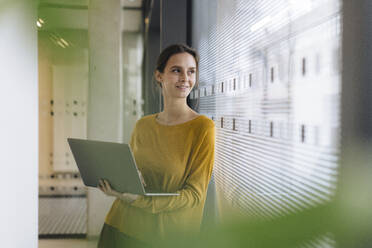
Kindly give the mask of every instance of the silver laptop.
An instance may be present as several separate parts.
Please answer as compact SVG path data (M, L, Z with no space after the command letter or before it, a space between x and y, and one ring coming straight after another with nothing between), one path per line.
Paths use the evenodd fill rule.
M107 179L113 189L119 192L124 192L141 195L152 196L170 196L179 195L178 193L158 192L146 192L144 186L141 181L137 166L132 152L128 144L78 139L68 138L67 140L69 144L79 170L84 183L86 186L97 187L100 179Z

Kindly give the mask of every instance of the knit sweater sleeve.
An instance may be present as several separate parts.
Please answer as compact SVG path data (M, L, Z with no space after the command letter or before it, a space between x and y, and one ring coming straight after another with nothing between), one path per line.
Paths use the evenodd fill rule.
M190 171L185 182L183 187L176 192L179 196L139 196L135 201L131 203L132 206L140 208L147 212L155 214L157 213L173 211L184 208L191 208L203 204L206 196L207 187L210 180L213 167L214 159L215 135L215 129L214 125L209 125L205 130L201 136L200 141L196 145L190 161Z

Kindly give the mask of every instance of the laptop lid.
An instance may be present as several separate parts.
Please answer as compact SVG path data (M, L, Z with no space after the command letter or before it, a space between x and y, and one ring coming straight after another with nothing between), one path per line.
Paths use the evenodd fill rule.
M77 165L84 183L86 186L97 187L99 179L107 179L113 189L119 192L127 192L135 194L144 195L145 193L144 188L140 180L136 165L132 155L128 144L88 140L68 138L68 142Z
M140 178L133 154L128 144L122 143L107 142L90 140L68 138L67 140L70 146L73 155L84 183L86 186L97 187L99 179L107 179L113 189L119 192L126 192L134 194L152 196L171 196L180 195L177 193L155 193L157 192L146 193Z

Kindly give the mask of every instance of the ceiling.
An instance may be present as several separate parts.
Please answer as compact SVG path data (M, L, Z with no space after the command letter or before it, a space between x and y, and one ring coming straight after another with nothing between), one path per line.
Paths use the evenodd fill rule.
M45 30L68 29L88 29L88 4L89 0L39 0L38 16L43 19L45 23L42 29ZM141 12L142 0L120 0L123 12L122 23L123 31L139 32L141 28L142 10Z
M50 4L69 5L75 5L80 6L78 5L88 6L88 4L89 0L39 0L39 4ZM121 2L121 6L124 7L141 7L142 5L142 0L120 0Z

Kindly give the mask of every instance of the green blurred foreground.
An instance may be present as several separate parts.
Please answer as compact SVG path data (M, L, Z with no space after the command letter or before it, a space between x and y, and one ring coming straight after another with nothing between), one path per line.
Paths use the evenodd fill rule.
M309 247L372 248L372 162L372 153L364 146L344 152L348 153L340 161L341 165L338 184L334 199L326 204L318 206L284 216L270 219L255 219L236 216L229 221L224 221L224 224L207 225L199 235L176 234L165 242L154 243L153 247L203 248L207 247L220 248L231 247L276 248ZM152 240L159 240L155 236Z
M372 238L370 226L372 228L371 216L364 216L364 223L354 223L352 215L359 213L348 213L332 204L317 207L294 214L289 215L271 220L246 220L244 219L232 221L227 224L210 226L206 228L198 235L185 235L175 234L173 238L164 242L153 243L153 247L205 248L206 247L220 248L233 247L248 247L261 248L274 247L276 248L305 247L304 245L311 245L306 247L314 247L318 239L328 239L328 243L335 244L335 247L372 247ZM155 236L153 240L157 240Z

